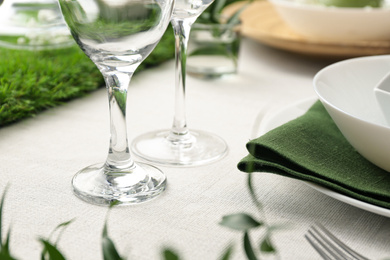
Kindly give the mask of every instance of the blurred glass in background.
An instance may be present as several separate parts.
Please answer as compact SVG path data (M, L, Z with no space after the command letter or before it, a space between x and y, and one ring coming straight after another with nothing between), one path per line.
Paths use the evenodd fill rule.
M239 27L235 24L221 24L217 23L213 24L203 24L195 23L189 38L187 65L187 71L189 75L202 78L219 78L225 75L237 74L238 69L238 63L240 43Z
M5 0L0 8L0 46L15 49L29 49L34 50L60 48L72 45L74 41L62 17L58 4L56 0Z

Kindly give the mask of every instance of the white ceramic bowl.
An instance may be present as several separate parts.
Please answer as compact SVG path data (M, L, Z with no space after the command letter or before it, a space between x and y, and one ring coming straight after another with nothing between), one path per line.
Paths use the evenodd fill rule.
M360 154L373 163L382 168L390 172L390 127L387 122L377 101L374 91L375 86L390 70L390 55L383 55L351 59L339 62L329 66L318 72L314 78L314 88L320 100L338 127L349 142Z
M390 40L390 7L372 8L345 8L317 5L300 3L293 0L269 0L273 5L284 21L295 31L305 37L318 40L325 41L351 42L352 41L368 41L373 40L377 41L386 40Z

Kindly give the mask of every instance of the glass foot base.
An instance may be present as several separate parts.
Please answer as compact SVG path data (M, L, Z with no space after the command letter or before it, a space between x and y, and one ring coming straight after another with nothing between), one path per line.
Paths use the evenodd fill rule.
M102 205L109 205L114 202L118 202L120 204L134 204L147 201L159 195L166 188L166 176L158 169L150 165L142 163L136 163L135 167L127 171L108 169L103 165L93 165L85 168L80 171L73 177L72 182L73 190L76 196L85 201L93 204Z
M143 159L156 164L174 166L196 166L214 162L222 158L226 155L228 150L227 145L223 139L216 135L201 131L190 131L190 138L183 142L170 139L170 130L165 131L158 131L147 133L136 138L134 140L131 147L133 154Z
M237 67L233 60L225 56L213 55L195 55L197 56L188 57L187 62L187 74L191 76L200 78L209 79L215 79L220 78L224 76L237 74Z

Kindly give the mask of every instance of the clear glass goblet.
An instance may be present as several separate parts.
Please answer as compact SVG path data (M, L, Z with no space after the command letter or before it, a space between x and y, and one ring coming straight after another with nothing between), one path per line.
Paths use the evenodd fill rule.
M189 131L186 120L185 94L186 78L186 64L187 48L190 31L192 25L200 14L211 4L213 0L176 0L171 23L173 27L175 38L175 111L172 128L169 130L156 131L144 134L134 139L131 148L134 154L139 157L151 162L164 165L177 166L195 166L213 162L225 156L228 150L227 146L224 140L217 135L203 131L195 130Z
M64 17L76 42L85 53L97 66L105 79L108 95L110 114L110 125L111 135L108 156L104 165L93 165L83 169L74 176L72 182L74 193L80 198L88 202L96 204L109 204L115 201L124 204L136 203L148 200L158 195L166 188L166 177L160 170L148 164L136 163L132 160L128 146L126 122L126 110L127 90L133 73L140 64L150 53L159 41L166 29L171 17L173 5L173 0L59 0L61 10Z

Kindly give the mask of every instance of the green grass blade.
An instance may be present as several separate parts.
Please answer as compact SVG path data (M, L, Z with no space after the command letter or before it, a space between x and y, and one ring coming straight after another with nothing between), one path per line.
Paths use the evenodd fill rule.
M57 247L53 245L48 241L44 239L40 239L39 241L43 244L44 248L43 252L46 252L41 254L41 259L48 260L66 260L66 259L62 254L57 248Z
M248 232L245 232L244 237L244 250L246 255L248 259L249 260L257 260L257 258L254 252L249 236Z
M62 235L66 228L67 227L76 219L71 219L71 220L64 222L58 225L52 232L49 237L49 241L50 239L54 233L56 231L60 229L61 229L61 230L57 238L55 243L53 244L56 245L58 244L60 239L62 236Z
M10 253L10 245L11 229L9 229L6 236L3 242L3 232L2 228L3 224L3 211L6 194L9 186L7 185L5 188L3 193L2 196L0 204L0 259L16 259L12 257Z
M1 250L3 251L4 248L4 252L6 252L9 256L10 254L10 242L11 230L9 229L7 233L6 239L3 246Z
M16 260L16 259L7 254L0 252L0 259L3 260Z
M3 235L2 232L3 220L2 222L3 218L3 209L5 198L8 188L8 186L7 185L2 195L1 201L0 204L0 249L4 248L3 247L3 237L2 239Z
M113 241L109 238L108 234L108 230L107 223L109 214L111 210L114 206L118 204L117 202L112 202L114 203L111 203L108 211L106 217L102 233L102 251L104 260L121 260L123 259L119 254L117 250Z
M272 244L270 240L270 237L267 235L260 244L260 251L267 253L272 253L276 252L276 250Z
M16 259L12 257L10 253L10 245L11 229L9 229L6 236L4 242L3 240L3 236L2 232L3 232L2 228L3 224L3 211L6 194L9 186L7 185L5 188L3 193L2 196L0 204L0 259L3 260L14 260Z
M227 24L233 24L231 25L238 24L240 23L240 16L243 11L251 4L253 0L251 0L245 4L238 10L228 19Z
M177 260L181 259L179 257L173 250L169 249L164 249L163 254L163 259L166 260Z
M117 250L112 240L108 237L103 237L102 240L102 247L104 260L122 260L122 259Z
M211 16L211 20L216 23L219 23L220 14L223 8L226 4L226 0L215 0L211 5L211 11L210 9Z
M233 246L231 244L224 252L221 257L220 259L223 260L230 260L230 258L232 254L233 250Z
M255 205L259 211L260 212L262 212L263 208L262 204L259 202L253 188L252 181L252 173L250 173L248 174L247 183L248 189L252 200L255 204Z

